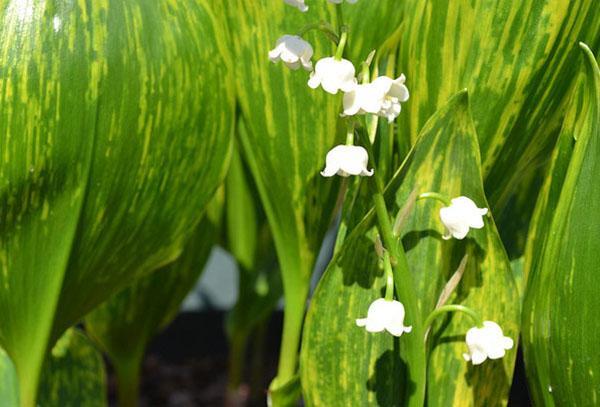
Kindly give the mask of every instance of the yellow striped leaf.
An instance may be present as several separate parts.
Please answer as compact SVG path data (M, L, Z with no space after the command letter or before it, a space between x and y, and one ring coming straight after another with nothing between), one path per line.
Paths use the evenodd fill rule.
M138 0L122 2L72 0L36 2L0 0L0 239L0 342L16 365L19 374L22 406L34 406L38 379L46 348L83 315L136 278L176 258L201 216L201 211L222 177L229 149L233 109L233 90L229 82L231 64L223 39L223 20L208 9L203 0L150 2Z
M412 102L406 105L407 119L403 121L405 131L413 141L427 119L448 97L463 88L467 88L471 96L471 107L481 149L484 180L491 205L499 212L525 175L546 159L560 124L562 109L574 78L577 54L573 49L578 40L587 40L596 46L600 45L600 17L595 0L568 1L538 0L513 1L497 0L472 1L468 0L407 0L406 28L399 63L400 70L407 74L407 84L413 96Z
M401 405L414 391L414 378L407 377L402 354L406 338L394 339L386 333L370 334L355 325L355 319L364 316L370 303L381 296L385 280L374 249L373 214L366 217L349 236L341 250L331 263L313 297L307 318L303 342L301 368L304 394L309 405ZM424 317L432 311L443 287L457 267L465 252L469 254L469 261L463 278L450 302L464 304L477 310L484 318L498 322L512 338L517 338L519 316L518 295L508 260L491 217L486 219L484 229L471 231L467 240L461 242L445 241L441 238L444 231L439 219L440 203L418 201L412 211L402 231L410 268L415 278L419 307ZM455 96L427 122L414 148L387 188L388 205L395 217L416 187L419 192L436 191L451 197L465 195L471 198L481 207L487 206L482 183L477 138L469 112L466 91ZM502 361L488 362L485 366L472 367L463 360L462 353L466 351L464 336L471 322L460 315L455 315L434 325L429 341L428 405L474 405L483 402L494 406L507 400L516 351L511 351ZM491 295L498 301L489 302Z
M597 349L600 327L597 316L600 309L600 302L597 290L600 280L597 272L600 248L598 233L600 229L600 190L597 178L600 171L600 72L596 59L588 47L582 44L584 53L582 67L553 159L552 168L537 206L530 234L525 266L529 279L524 306L523 344L528 377L534 400L539 405L596 405L600 400L600 358Z

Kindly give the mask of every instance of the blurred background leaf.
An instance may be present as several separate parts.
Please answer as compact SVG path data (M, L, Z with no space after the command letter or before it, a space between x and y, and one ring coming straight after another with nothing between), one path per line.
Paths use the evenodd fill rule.
M101 354L83 333L76 328L67 330L56 343L46 360L40 384L38 406L43 407L68 406L103 407L108 405L106 394L106 375Z
M369 215L351 233L324 275L311 302L303 340L301 372L305 397L309 405L337 405L356 404L401 405L415 385L406 374L401 352L404 342L385 334L370 334L355 326L355 318L364 316L370 303L381 296L385 281L374 247L373 215ZM474 308L487 319L497 321L511 337L517 338L519 314L518 298L507 257L490 217L484 230L473 230L465 242L448 242L441 239L443 229L439 219L439 203L418 202L402 231L403 241L414 277L423 318L431 312L444 285L466 251L470 259L464 277L452 301ZM454 97L427 122L414 149L388 186L386 195L394 214L400 210L415 188L420 192L437 191L450 197L467 194L480 206L487 206L482 183L477 138L469 112L466 91ZM465 350L464 335L470 326L465 318L456 315L434 326L431 337L430 372L428 378L428 403L435 405L475 404L482 400L492 404L506 402L516 352L512 350L506 358L473 372L461 356ZM489 302L490 294L499 301Z
M19 406L19 387L16 369L12 361L6 352L0 348L0 399L8 406Z
M152 337L175 318L185 297L195 284L203 270L212 248L219 234L223 202L223 194L217 194L208 206L208 211L187 244L181 256L174 262L153 272L149 275L139 278L136 282L112 297L87 316L85 320L85 326L90 335L108 355L115 369L117 376L119 400L122 407L137 406L141 365L147 347Z
M535 404L550 406L559 405L592 405L597 403L600 381L598 372L600 357L597 351L597 341L600 331L597 316L600 309L600 303L597 288L600 283L600 276L597 272L600 249L598 234L600 227L600 191L597 179L600 169L600 71L595 57L588 47L582 44L583 63L578 65L581 69L553 158L552 167L539 200L531 229L525 265L529 278L524 308L523 334L525 359L530 386Z
M259 200L258 192L252 181L251 175L237 148L235 148L226 182L226 207L227 247L237 261L238 269L238 297L226 320L226 330L230 346L227 403L233 405L258 403L262 395L262 388L258 388L260 380L265 373L263 366L265 356L263 347L266 333L266 324L282 295L282 284L272 237L266 217ZM249 344L254 345L251 349L252 358L259 361L251 364L249 392L242 388Z

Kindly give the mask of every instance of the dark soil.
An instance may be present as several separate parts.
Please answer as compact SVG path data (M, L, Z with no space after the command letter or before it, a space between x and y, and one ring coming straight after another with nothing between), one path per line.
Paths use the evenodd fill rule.
M257 398L251 402L248 387L244 386L236 397L237 402L233 402L231 396L226 403L227 385L227 361L228 347L223 327L224 314L220 312L206 312L202 313L182 313L176 319L163 333L157 336L149 348L144 362L141 389L141 407L200 407L223 406L234 407L246 405L266 406L266 390L270 381L275 376L282 319L281 313L275 315L269 323L266 339L262 378L258 386ZM525 407L531 405L527 390L520 351L509 402L509 407ZM109 373L109 398L111 406L116 406L114 374Z

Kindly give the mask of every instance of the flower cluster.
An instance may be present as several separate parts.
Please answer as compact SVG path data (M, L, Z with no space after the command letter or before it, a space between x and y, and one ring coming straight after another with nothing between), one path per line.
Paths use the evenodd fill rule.
M409 93L403 73L395 79L382 75L371 80L369 73L370 60L362 64L361 82L357 77L356 69L352 62L342 57L346 40L347 32L342 29L339 37L333 35L337 40L337 50L334 56L328 56L320 59L313 65L312 59L314 52L312 45L299 35L284 35L278 39L274 47L269 53L269 59L274 63L281 62L294 71L301 67L310 73L307 84L312 89L320 89L333 95L343 92L343 117L369 114L384 118L391 124L401 113L401 104L408 101ZM482 322L474 311L462 306L453 305L436 309L432 314L432 318L442 311L455 310L467 312L478 324L467 331L465 340L468 350L463 356L477 366L487 359L498 359L505 355L505 351L513 347L513 340L503 334L502 329L495 322L489 321ZM389 253L385 253L387 281L385 298L378 298L369 305L366 318L356 319L356 325L372 333L387 331L391 335L398 337L412 331L412 326L404 326L405 312L404 305L393 298L393 275ZM440 200L446 205L439 210L439 217L446 230L443 239L464 239L471 228L480 229L484 227L483 216L488 213L488 208L480 208L468 197L460 196L450 200L438 193L424 193L419 198L432 198ZM369 154L365 148L353 145L354 124L350 126L348 145L337 145L327 153L325 169L320 173L324 177L372 176L375 169L368 169ZM283 0L304 13L309 9L304 0ZM327 0L331 3L340 5L345 0ZM358 0L346 0L348 4Z

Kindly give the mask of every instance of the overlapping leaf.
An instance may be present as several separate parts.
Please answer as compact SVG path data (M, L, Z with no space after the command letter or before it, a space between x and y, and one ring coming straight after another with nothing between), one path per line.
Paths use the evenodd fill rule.
M597 316L600 306L597 290L600 279L596 271L599 259L600 245L597 235L600 228L600 191L597 180L600 169L600 71L595 58L587 46L582 46L584 53L583 72L580 76L562 130L549 177L539 201L532 226L526 260L526 269L529 273L529 282L525 301L523 334L525 359L534 399L538 405L592 405L597 403L600 386L599 372L600 360L597 350L597 339L600 332Z
M320 90L313 90L307 87L308 73L301 70L292 72L281 64L276 65L269 62L268 52L282 35L296 32L309 22L334 20L331 6L325 2L311 4L309 13L302 13L283 2L250 2L243 0L230 1L227 8L236 65L235 77L239 103L247 131L241 131L239 138L243 153L251 171L270 225L278 255L286 298L286 319L284 323L284 344L282 352L287 356L280 360L281 387L294 375L296 368L296 355L309 281L317 251L329 222L337 193L334 182L324 181L320 175L326 153L340 138L337 130L340 96L335 97ZM319 32L311 31L305 37L314 46L316 58L333 55L333 44Z
M373 216L367 216L348 237L340 253L335 257L319 285L312 301L306 323L301 363L303 387L308 405L400 405L415 385L405 374L402 356L404 338L394 339L388 334L370 334L355 326L355 318L364 316L371 302L382 295L384 280L373 245ZM433 308L443 285L456 268L464 253L469 253L469 262L462 281L450 301L467 305L477 310L486 318L500 323L509 335L516 339L519 316L518 295L507 258L491 217L487 219L485 229L472 231L466 241L458 244L441 240L443 229L439 221L439 203L418 202L402 232L410 267L416 280L416 289L422 314L427 315ZM460 195L470 196L479 206L486 206L481 177L477 139L468 109L467 94L463 92L454 97L427 122L415 147L387 189L388 206L393 206L395 215L416 187L420 192L435 191L453 197ZM507 399L515 353L511 352L505 359L476 368L468 366L461 356L465 349L464 334L470 326L469 321L458 315L435 325L430 338L430 349L428 385L428 401L431 405L500 404ZM491 296L498 300L490 303Z
M15 363L20 376L21 404L34 405L37 381L49 338L56 339L62 331L134 278L175 259L200 218L203 207L217 186L227 161L233 110L233 89L229 84L230 62L227 50L221 40L224 17L213 14L202 0L191 2L102 1L86 2L30 2L0 1L0 59L0 266L0 342Z
M203 218L181 255L175 262L139 279L133 284L116 294L86 317L85 324L90 335L109 356L118 374L120 393L131 392L130 397L135 397L138 388L126 389L127 369L132 368L135 382L139 379L139 371L146 348L153 336L176 316L183 300L199 278L219 231L223 196L216 196L209 206L212 210Z
M45 363L39 390L38 406L43 407L68 406L102 407L107 406L106 374L101 354L92 344L86 336L76 329L70 329L58 340L48 357Z
M545 159L554 142L561 118L561 113L574 76L577 56L572 47L579 40L588 40L596 46L600 45L600 15L595 1L511 1L487 0L481 1L455 0L431 1L411 0L406 3L406 28L399 62L401 70L406 73L413 98L406 110L408 118L402 138L408 133L413 141L427 119L450 95L463 88L468 88L471 96L471 106L482 152L484 180L491 205L498 210L502 209L518 184ZM533 188L530 199L534 199L537 188Z

